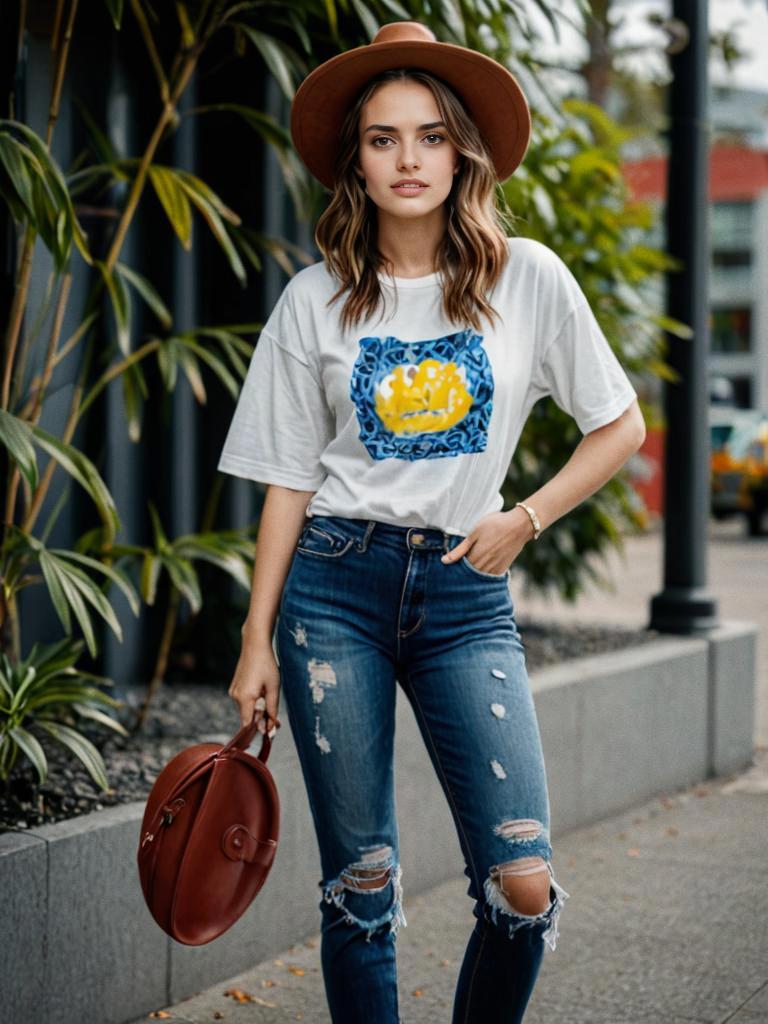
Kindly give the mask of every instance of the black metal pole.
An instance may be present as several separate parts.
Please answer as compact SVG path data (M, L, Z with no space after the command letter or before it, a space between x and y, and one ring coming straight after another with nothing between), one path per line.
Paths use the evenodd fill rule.
M664 589L652 598L649 628L672 633L696 633L718 625L717 597L705 590L707 529L710 511L710 445L708 419L707 357L709 346L708 280L710 256L708 214L709 210L708 33L707 0L674 0L673 17L688 29L688 44L670 55L672 78L669 91L669 151L665 213L667 250L684 264L681 270L666 273L667 314L692 326L693 336L686 340L667 334L669 363L679 375L678 383L664 381L664 409L666 418L664 532Z

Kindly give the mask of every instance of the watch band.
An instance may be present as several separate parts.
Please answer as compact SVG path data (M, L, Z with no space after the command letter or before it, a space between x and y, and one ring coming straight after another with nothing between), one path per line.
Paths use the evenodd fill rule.
M541 532L541 525L535 510L529 505L521 501L517 501L514 507L522 507L528 515L532 524L534 532L533 539L538 539Z

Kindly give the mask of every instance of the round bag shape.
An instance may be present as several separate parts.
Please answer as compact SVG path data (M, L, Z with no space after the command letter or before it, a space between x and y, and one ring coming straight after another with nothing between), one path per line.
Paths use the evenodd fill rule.
M258 757L246 752L258 728L255 715L253 721L241 728L225 746L206 742L188 747L174 756L160 772L148 797L142 823L137 859L141 886L146 903L157 924L177 942L187 945L204 945L222 934L243 914L262 887L274 861L279 834L280 805L276 784L266 764L271 748L268 718Z

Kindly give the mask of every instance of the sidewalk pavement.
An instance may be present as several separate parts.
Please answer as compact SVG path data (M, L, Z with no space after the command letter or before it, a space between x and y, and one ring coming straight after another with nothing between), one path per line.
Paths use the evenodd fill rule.
M658 796L599 822L558 835L554 821L553 865L557 879L570 895L561 913L556 951L547 949L525 1020L530 1024L768 1024L768 747L759 747L751 769ZM450 1024L453 993L466 942L474 922L463 873L456 878L409 899L407 878L403 878L407 927L400 929L397 941L401 1019L404 1024ZM167 1010L169 1024L197 1024L217 1020L247 1024L299 1021L328 1024L319 957L319 936L314 936L274 957Z

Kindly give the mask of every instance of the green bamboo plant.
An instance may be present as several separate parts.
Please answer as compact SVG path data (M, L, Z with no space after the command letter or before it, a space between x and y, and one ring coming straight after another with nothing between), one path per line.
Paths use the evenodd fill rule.
M665 360L667 332L681 338L691 338L690 327L654 310L654 289L662 272L679 268L679 261L647 243L656 215L652 205L632 198L621 169L621 146L639 130L623 128L592 102L574 98L563 101L560 119L539 114L524 165L504 184L505 196L513 210L521 211L517 231L552 246L575 274L605 334L628 372L673 381L676 374ZM525 581L524 591L555 589L565 600L575 600L588 578L605 587L612 585L592 559L611 546L623 551L625 532L641 532L647 525L647 513L636 497L626 466L588 500L569 513L566 528L545 530L537 544L527 544L516 563ZM582 438L576 422L549 398L536 404L522 432L503 491L508 502L539 489L566 460ZM650 421L654 417L639 388L641 407Z
M292 90L307 66L297 52L270 34L285 18L261 19L259 30L237 19L259 4L175 4L180 46L167 69L162 63L149 22L156 17L148 3L130 2L158 83L161 103L157 121L140 157L122 156L84 110L97 160L87 157L68 172L53 157L52 144L78 9L78 2L59 0L53 13L51 46L54 63L47 129L43 138L21 121L0 118L0 195L18 229L19 253L13 298L7 325L0 402L0 441L7 455L2 542L0 549L0 777L7 780L21 750L44 780L48 768L43 749L31 730L62 743L81 760L98 786L107 787L105 767L97 749L76 728L76 715L124 733L122 722L97 707L100 702L115 711L123 705L91 684L112 685L75 665L85 645L93 658L98 652L96 621L101 620L122 641L122 628L110 600L110 587L117 587L137 616L142 602L154 605L160 579L167 575L167 610L152 680L134 726L143 725L150 699L164 676L181 600L198 612L203 601L194 563L209 562L248 589L254 557L253 530L214 530L215 506L209 499L200 533L168 539L152 502L153 546L117 542L121 522L115 502L95 464L74 442L75 431L100 393L113 381L121 380L128 436L136 442L141 438L143 402L149 392L143 366L148 358L156 360L163 385L170 393L183 373L199 403L206 402L205 369L214 375L236 400L261 323L205 325L186 331L175 330L170 312L152 282L120 258L126 235L145 194L152 191L167 215L169 226L186 250L191 248L194 211L201 215L242 286L247 283L249 266L260 272L265 251L289 272L308 257L296 246L248 227L208 184L187 169L165 166L155 160L160 141L179 124L178 103L214 33L232 31L237 47L247 40L260 54L283 87ZM100 526L77 538L72 549L50 548L46 542L63 504L64 490L41 530L37 523L57 467L85 490L99 514ZM266 113L233 103L185 111L185 117L234 109L276 154L296 207L305 211L312 193L291 149L287 131ZM66 637L53 648L35 646L26 659L21 658L18 592L33 584L45 586ZM84 192L119 183L129 186L105 255L94 253L77 217L77 200ZM40 421L56 367L76 348L81 356L78 377L61 437L42 429ZM31 327L23 333L36 240L50 252L53 266L42 305ZM77 256L92 270L92 285L82 319L70 337L61 338ZM132 302L147 303L162 331L136 344ZM106 369L93 370L106 329L101 311L105 292L115 332ZM36 346L43 349L42 369L26 384L25 369ZM116 31L122 27L123 3L106 3ZM40 326L52 310L50 338L40 339ZM75 618L85 641L71 636ZM37 464L40 452L50 457L43 469Z

